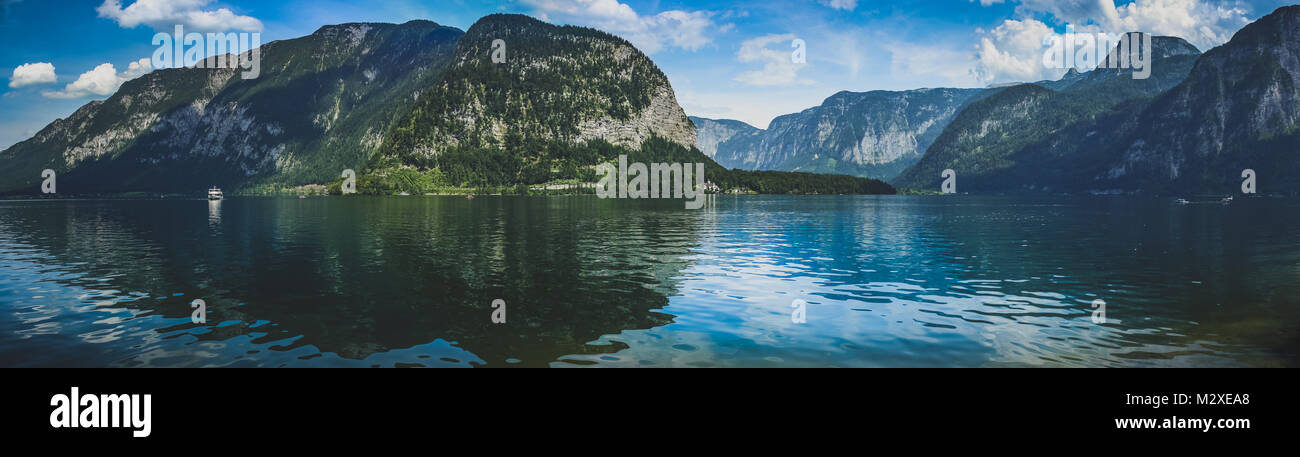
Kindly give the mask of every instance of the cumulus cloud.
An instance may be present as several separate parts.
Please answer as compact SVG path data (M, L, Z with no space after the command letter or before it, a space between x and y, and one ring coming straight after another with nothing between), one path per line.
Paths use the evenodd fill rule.
M106 0L97 9L99 17L111 19L117 22L121 27L130 28L145 25L160 31L169 31L178 24L197 32L237 31L254 32L261 32L264 26L258 19L248 16L238 15L226 8L204 10L204 7L213 0L137 0L123 8L121 0Z
M1231 39L1232 34L1250 22L1247 9L1237 2L1220 2L1209 0L1139 0L1117 7L1113 0L1019 0L1016 9L1018 19L1006 21L993 30L977 32L981 38L976 46L977 74L986 82L1030 81L1058 77L1065 70L1045 68L1041 62L1044 49L1042 39L1052 30L1042 19L1057 25L1073 25L1078 32L1102 32L1113 35L1135 31L1183 38L1204 51ZM986 6L1002 0L978 0Z
M792 58L793 49L790 44L797 38L792 34L770 34L744 41L737 55L737 61L744 63L763 63L763 69L743 72L736 76L734 80L743 83L756 86L770 86L787 85L795 83L809 84L813 81L801 80L798 76L798 71L807 65L803 63L795 63ZM772 49L768 47L777 43L784 44L778 49Z
M150 60L146 58L130 63L125 71L118 73L115 67L110 63L104 63L87 72L80 75L77 80L67 85L60 91L46 91L41 94L47 97L61 99L80 98L94 96L107 96L115 93L123 83L152 71Z
M10 88L17 88L39 84L53 83L57 81L57 77L55 73L55 67L50 63L37 62L39 63L29 63L21 65L13 70L12 76L9 85Z
M1055 32L1044 23L1033 19L1007 20L992 30L983 33L976 46L975 55L976 62L975 73L983 83L1000 83L1014 81L1034 81L1059 78L1066 70L1045 67L1042 62L1044 40Z
M713 22L714 13L706 11L669 10L653 15L641 15L627 5L614 0L523 0L538 10L538 16L548 21L555 20L597 28L621 36L646 54L653 54L672 46L693 51L712 42L710 30L725 30Z
M1251 21L1247 16L1248 11L1241 7L1210 3L1198 0L1147 0L1133 3L1117 8L1115 18L1117 22L1111 25L1101 24L1119 32L1138 31L1184 38L1201 49L1206 50L1224 43L1231 39L1232 35Z

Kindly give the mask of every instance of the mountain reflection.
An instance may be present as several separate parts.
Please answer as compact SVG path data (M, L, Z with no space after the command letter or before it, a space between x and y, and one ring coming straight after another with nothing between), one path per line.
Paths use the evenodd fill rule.
M153 362L175 365L244 363L257 365L350 364L349 360L378 365L544 365L564 354L601 352L617 349L585 344L606 333L667 324L671 317L654 311L665 306L677 272L684 268L702 212L685 212L668 202L603 201L592 198L437 198L233 199L208 205L208 218L202 218L202 201L51 202L3 209L6 223L0 237L42 252L39 264L62 272L58 278L41 275L43 282L56 282L65 287L138 292L150 298L117 301L110 305L167 318L153 326L170 340L198 339L193 345L169 343L123 360L89 362L131 365ZM208 324L191 324L189 301L200 297L208 303ZM494 298L507 303L507 323L493 324L490 318Z

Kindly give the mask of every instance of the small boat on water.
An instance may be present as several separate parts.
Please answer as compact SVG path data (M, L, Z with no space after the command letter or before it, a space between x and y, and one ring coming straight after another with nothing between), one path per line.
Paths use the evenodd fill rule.
M216 187L211 187L213 188L209 189L207 195L209 200L220 200L224 197L223 193L220 189Z
M466 199L471 200L475 198L475 195L473 194L467 194L466 197Z
M1190 201L1187 200L1182 198L1178 198L1176 201L1177 204L1184 205L1190 204Z
M1233 197L1231 196L1229 196L1222 199L1221 202L1226 205L1226 204L1230 204L1233 200Z

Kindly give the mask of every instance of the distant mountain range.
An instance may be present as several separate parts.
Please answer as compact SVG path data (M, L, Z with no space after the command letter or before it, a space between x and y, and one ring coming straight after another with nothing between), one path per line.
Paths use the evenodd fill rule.
M1153 61L1150 79L1132 79L1131 70L1100 68L1085 73L1072 70L1059 80L977 89L937 89L903 92L838 93L813 109L776 118L769 129L761 130L736 121L695 118L700 149L723 165L746 169L829 171L886 179L899 188L938 190L943 169L956 171L959 192L1149 193L1160 194L1239 192L1243 169L1255 170L1260 193L1300 194L1300 6L1283 7L1243 28L1228 42L1203 54L1179 37L1152 37Z
M697 128L700 149L725 167L752 170L773 170L844 174L890 179L918 161L956 114L988 91L984 89L922 89L902 92L876 91L858 93L842 91L826 99L821 105L800 112L776 117L765 131L739 121L691 117Z

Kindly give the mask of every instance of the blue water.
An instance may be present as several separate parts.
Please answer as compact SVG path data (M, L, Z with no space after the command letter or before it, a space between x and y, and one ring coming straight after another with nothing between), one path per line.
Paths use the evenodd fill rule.
M1239 199L1230 205L1135 197L716 196L704 210L686 211L678 201L601 200L594 197L381 197L291 199L0 201L0 366L706 366L1296 366L1300 343L1300 199ZM207 303L207 323L192 324L190 303L198 298ZM492 322L492 301L505 301L506 323ZM806 322L793 322L794 301L806 302ZM1105 301L1105 323L1094 323L1094 300Z

